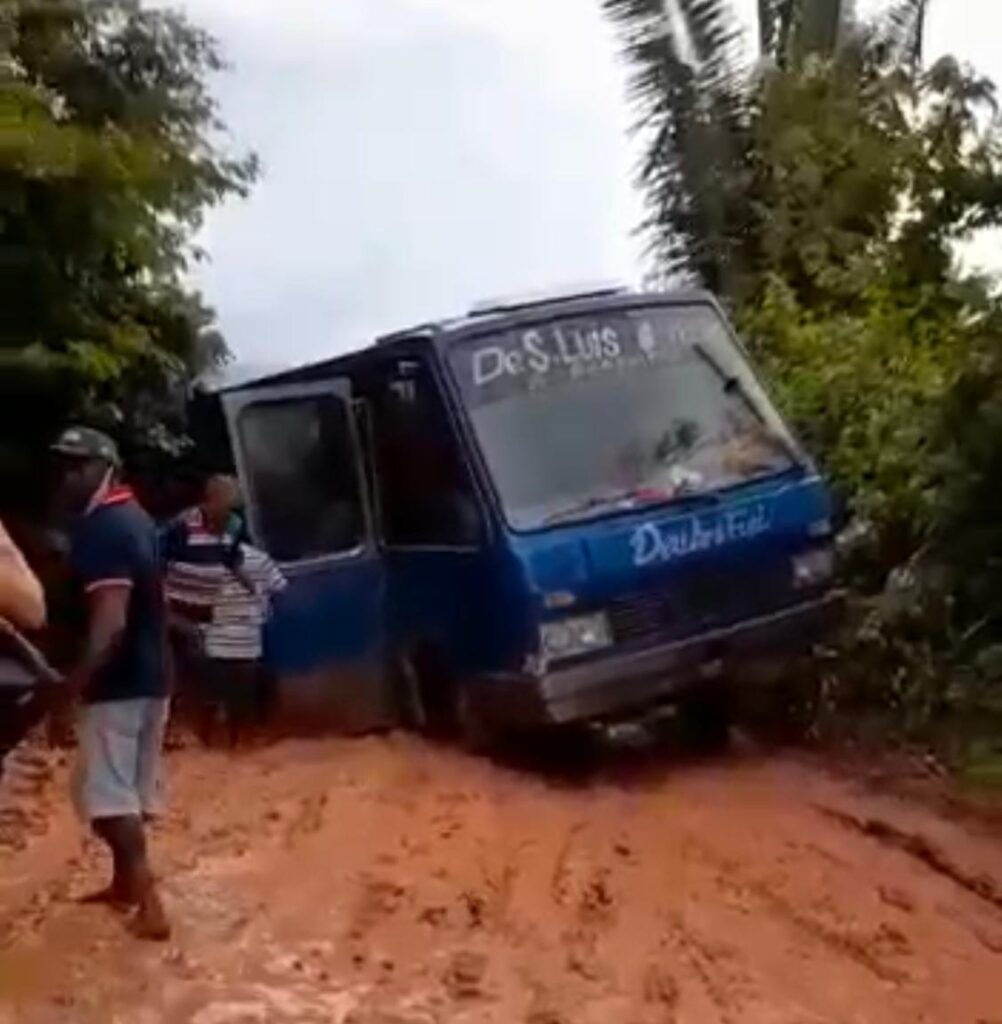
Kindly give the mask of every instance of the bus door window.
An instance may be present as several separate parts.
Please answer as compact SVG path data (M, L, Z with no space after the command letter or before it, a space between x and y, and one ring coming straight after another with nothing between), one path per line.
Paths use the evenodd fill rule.
M385 540L390 546L423 547L476 547L482 538L481 518L474 488L438 385L427 363L414 359L398 359L383 368L372 395L372 433L376 453L380 505Z
M335 394L321 394L282 400L257 402L245 408L238 419L242 447L245 453L251 520L259 542L275 559L288 562L349 553L363 546L365 535L365 521L349 404Z

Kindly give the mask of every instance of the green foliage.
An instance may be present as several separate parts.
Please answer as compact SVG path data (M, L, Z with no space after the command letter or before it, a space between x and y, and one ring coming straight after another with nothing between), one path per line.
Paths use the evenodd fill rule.
M874 151L882 145L884 131L894 139L903 134L894 95L920 49L926 0L910 0L888 5L885 15L870 25L855 23L850 16L853 5L840 0L762 0L759 4L760 52L755 62L746 51L730 0L603 0L603 7L619 31L631 72L630 91L638 116L637 128L645 149L637 178L647 200L648 215L642 227L661 277L693 276L715 291L737 298L744 294L750 278L762 271L765 228L791 181L773 173L782 169L814 199L830 194L837 203L843 193L827 187L826 172L847 172L859 130ZM815 179L802 182L791 165L778 169L768 149L773 146L791 148L808 156L806 171L816 171ZM812 151L797 134L824 134ZM865 179L854 186L859 197L871 187ZM776 133L792 111L791 131ZM853 216L847 216L847 227L862 229ZM853 167L879 169L880 161ZM863 107L868 111L862 122L854 116ZM827 166L816 166L823 155Z
M934 441L940 408L953 383L963 350L953 332L953 321L936 308L909 301L912 296L895 292L886 281L875 280L859 293L855 308L815 312L798 305L790 289L777 278L769 283L758 301L745 306L740 324L777 388L779 399L812 450L821 454L825 467L849 502L850 513L877 527L874 554L885 569L905 559L930 536L936 516L937 474Z
M855 619L840 663L841 700L888 707L906 735L918 735L948 718L996 728L999 719L983 712L1002 693L1002 665L982 656L1002 640L1002 532L997 528L1002 501L993 485L1002 462L1002 310L989 283L960 273L953 251L977 227L999 224L1002 163L991 85L945 60L925 73L876 75L867 82L840 79L838 68L810 70L772 83L773 105L762 121L761 152L782 186L764 205L774 213L760 232L765 257L737 302L740 320L777 387L781 400L848 501L858 538L849 567L856 590ZM841 112L811 120L808 109L831 111L826 93Z
M225 356L225 345L211 329L212 315L185 280L192 260L200 254L189 244L209 207L248 188L258 170L254 158L232 156L221 147L221 126L208 87L209 77L223 67L213 40L174 11L142 8L135 0L6 0L0 19L0 223L5 280L11 287L0 331L0 437L17 439L0 449L0 472L15 470L67 417L83 417L117 430L132 443L166 443L171 439L169 398L195 373Z
M633 90L648 151L639 176L648 200L647 235L662 278L691 277L724 295L784 406L844 498L851 518L845 539L848 579L854 589L851 624L826 696L842 706L887 709L906 735L920 735L947 719L1002 734L1002 391L1002 306L995 282L964 274L956 250L979 229L1002 226L1002 132L992 83L947 57L926 70L920 63L926 2L915 0L890 5L875 24L851 22L848 5L810 0L759 0L761 61L752 69L728 29L736 23L726 1L670 5L674 16L657 20L643 4L608 1L606 7L618 22L633 69ZM715 28L715 45L702 49L692 43L695 7ZM996 739L980 740L980 763L991 763Z

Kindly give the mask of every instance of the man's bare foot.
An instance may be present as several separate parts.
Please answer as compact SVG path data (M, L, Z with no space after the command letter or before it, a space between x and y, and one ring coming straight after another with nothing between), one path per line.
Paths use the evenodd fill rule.
M82 905L98 905L107 906L119 913L127 912L131 907L135 905L136 901L130 897L123 887L113 884L104 888L80 897L77 902Z
M130 923L130 930L136 937L144 940L161 942L166 941L170 938L171 930L164 907L156 891L151 890L141 901L135 914Z

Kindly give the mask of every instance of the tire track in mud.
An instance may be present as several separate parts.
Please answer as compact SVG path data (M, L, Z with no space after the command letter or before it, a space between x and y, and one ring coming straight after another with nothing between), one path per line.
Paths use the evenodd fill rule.
M736 955L733 948L720 943L712 944L702 937L677 914L671 916L669 924L669 943L682 961L699 980L706 994L718 1012L720 1024L739 1024L743 1019L743 1008L752 996L748 988L747 976L735 970L732 965Z
M626 999L637 1007L630 1019L649 1024L674 1024L682 1019L731 1024L745 1021L744 1009L756 996L748 972L741 970L739 952L725 942L704 937L675 906L671 894L650 889L643 912L650 914L645 938L630 943L630 960L619 963L614 948L631 932L636 913L637 883L643 860L616 829L611 836L601 825L601 814L598 822L573 821L556 850L549 882L549 899L565 921L559 939L566 956L561 966L566 976L577 980L594 1001ZM575 1016L561 1018L550 1009L540 1018L547 1021L576 1020Z
M718 883L724 890L729 890L742 901L751 901L794 931L797 935L823 950L850 961L881 982L900 985L909 980L909 973L898 964L888 962L889 957L901 958L908 955L911 950L906 936L892 924L882 923L872 931L863 931L824 920L820 914L811 912L802 899L785 895L783 891L783 880L760 875L753 875L737 860L721 854L701 841L693 840L704 862L715 864L719 870ZM826 908L831 916L832 909Z
M949 880L996 909L1002 911L1002 886L992 877L986 874L973 874L960 867L939 847L922 835L904 830L884 820L877 818L861 818L835 808L818 806L819 812L844 827L890 848L898 850L929 868L933 872Z
M721 762L647 773L641 782L616 780L570 786L412 741L393 739L294 744L225 759L193 751L174 758L176 811L153 839L179 923L178 940L167 952L135 948L114 923L58 899L22 918L14 948L0 949L0 967L60 959L68 982L60 985L40 974L19 1007L18 1024L189 1024L332 1022L339 1024L832 1024L968 1024L992 1020L1002 963L993 929L998 909L919 859L895 857L897 834L887 843L818 809L849 805L855 823L887 818L879 806L791 760ZM1000 851L958 834L937 861L957 865L987 862ZM15 863L28 881L36 857L29 849ZM93 882L98 863L89 853L81 870Z
M749 888L769 910L786 921L804 936L819 943L835 954L846 957L874 975L880 981L901 985L911 977L904 969L888 963L877 949L888 950L903 956L912 953L907 937L892 925L882 925L871 935L859 935L837 929L800 910L768 886L757 882Z

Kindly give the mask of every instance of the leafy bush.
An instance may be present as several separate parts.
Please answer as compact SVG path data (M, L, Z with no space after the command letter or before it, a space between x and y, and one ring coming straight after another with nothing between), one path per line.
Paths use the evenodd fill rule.
M640 174L650 214L645 227L662 275L689 276L723 294L783 405L843 497L852 524L846 532L846 575L853 592L850 624L835 664L822 665L824 706L888 712L898 732L915 737L954 721L1002 735L1002 308L994 282L962 273L955 249L977 229L1002 225L1002 132L992 83L947 57L926 70L920 60L925 0L890 5L888 16L870 25L852 21L852 5L819 0L759 6L761 60L753 67L743 57L728 0L667 0L673 16L665 19L662 0L605 0L622 31L647 150ZM829 26L824 32L801 34L808 25ZM982 760L994 740L980 743Z
M81 417L115 431L129 448L170 445L177 425L173 400L193 375L225 356L225 344L211 328L213 317L187 279L197 252L191 242L209 208L233 194L243 194L256 176L256 160L227 152L208 81L223 65L213 40L177 12L144 8L135 0L7 0L0 15L0 121L0 227L7 298L0 335L0 497L19 496L37 480L37 452L68 417Z

